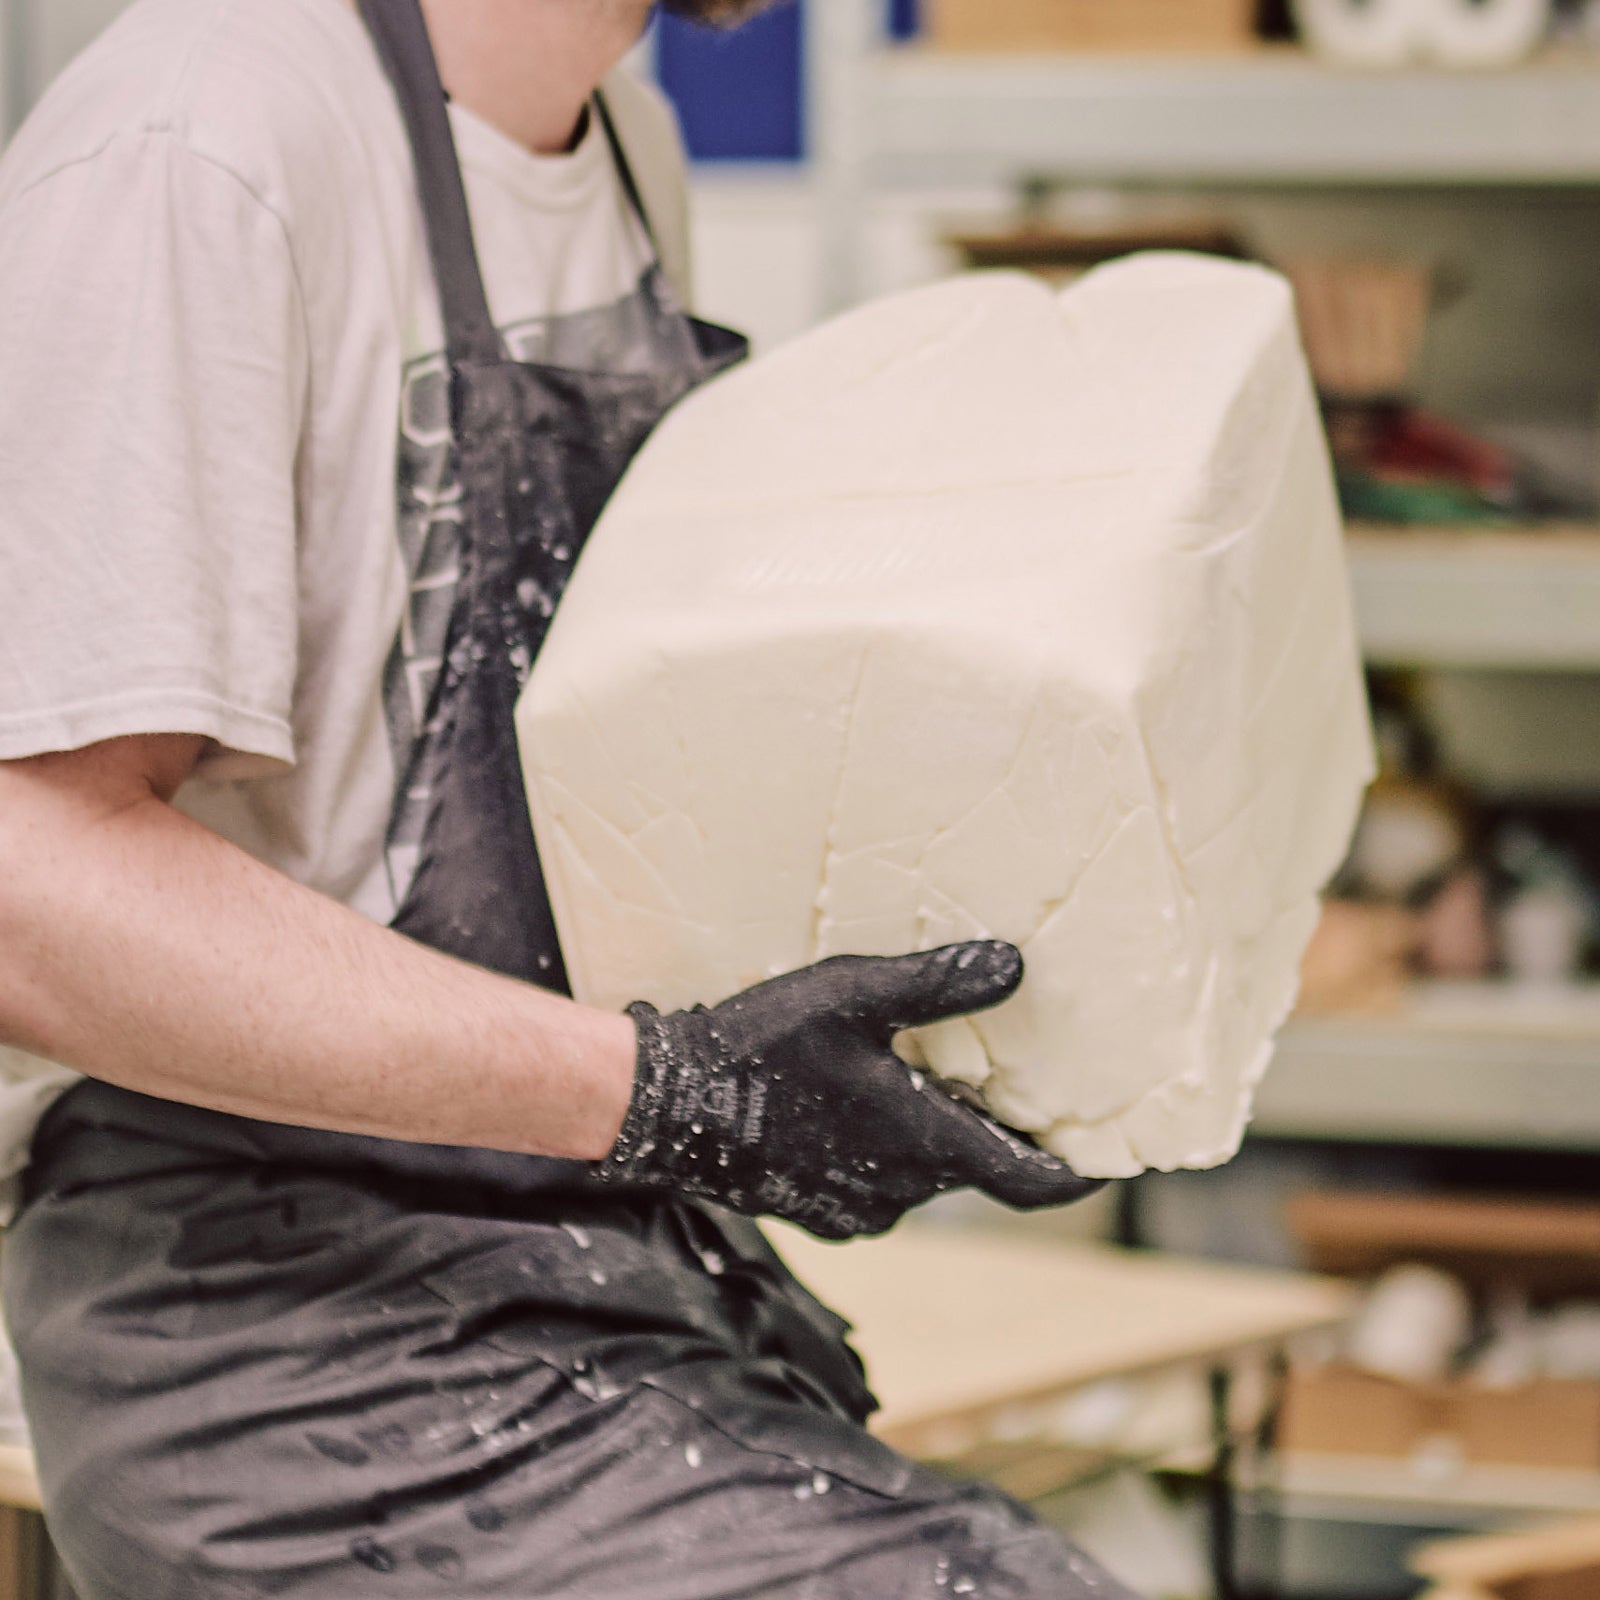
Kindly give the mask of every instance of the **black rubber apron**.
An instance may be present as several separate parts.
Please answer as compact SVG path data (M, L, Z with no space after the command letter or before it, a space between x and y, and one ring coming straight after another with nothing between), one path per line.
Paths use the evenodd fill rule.
M82 1600L368 1600L529 1600L536 1595L608 1600L881 1600L960 1593L1009 1600L1125 1593L1000 1494L945 1484L878 1445L859 1426L873 1405L838 1321L798 1286L750 1224L700 1204L594 1191L578 1164L316 1133L186 1108L90 1083L63 1097L36 1137L26 1203L6 1240L4 1288L53 1534ZM406 116L445 318L465 518L462 572L441 673L403 792L427 800L419 864L394 925L415 939L503 972L561 989L565 979L522 790L511 711L584 540L626 464L671 403L744 353L741 339L680 316L654 268L630 309L679 360L617 375L512 361L488 310L443 96L417 0L364 0L363 8Z

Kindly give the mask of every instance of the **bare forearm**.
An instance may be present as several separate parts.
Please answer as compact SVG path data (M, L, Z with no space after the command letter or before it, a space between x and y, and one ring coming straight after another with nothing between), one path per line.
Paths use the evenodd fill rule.
M633 1078L634 1030L629 1019L589 1010L429 951L264 867L145 790L108 806L13 769L0 769L0 1039L95 1076L145 1093L276 1121L398 1138L587 1159L605 1155L625 1113Z

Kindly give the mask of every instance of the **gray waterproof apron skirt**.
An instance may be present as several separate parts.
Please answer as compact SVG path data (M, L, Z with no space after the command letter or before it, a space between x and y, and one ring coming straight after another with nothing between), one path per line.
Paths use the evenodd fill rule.
M860 1426L874 1405L840 1323L793 1280L750 1223L698 1203L595 1189L583 1165L317 1133L171 1105L91 1082L62 1099L36 1136L25 1205L6 1241L4 1287L53 1535L82 1600L368 1600L580 1597L584 1600L882 1600L951 1594L1045 1600L1126 1593L999 1493L948 1484L881 1447ZM417 868L395 925L411 938L558 991L566 982L519 776L511 711L582 544L627 463L671 404L744 353L743 341L679 314L656 269L614 314L622 371L584 371L512 360L489 316L439 78L417 0L364 0L363 10L407 118L447 330L452 418L463 503L462 583L449 618L443 667L401 792L418 835Z

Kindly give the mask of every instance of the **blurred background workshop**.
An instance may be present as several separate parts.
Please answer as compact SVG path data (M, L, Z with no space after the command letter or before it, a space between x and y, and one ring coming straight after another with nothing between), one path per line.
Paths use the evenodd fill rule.
M1600 272L1600 0L798 0L726 35L660 19L638 60L676 103L694 163L694 244L701 313L749 332L766 352L858 302L968 268L1015 267L1060 283L1131 251L1178 248L1270 264L1290 278L1333 449L1382 770L1305 965L1300 1009L1283 1036L1240 1158L1216 1172L1144 1175L1067 1212L1022 1220L968 1195L939 1202L884 1241L834 1249L796 1238L789 1259L858 1326L891 1442L956 1474L989 1477L1031 1503L1152 1600L1600 1598ZM58 69L122 8L117 0L0 0L0 122L9 133ZM63 1594L33 1502L25 1424L5 1397L0 1598Z

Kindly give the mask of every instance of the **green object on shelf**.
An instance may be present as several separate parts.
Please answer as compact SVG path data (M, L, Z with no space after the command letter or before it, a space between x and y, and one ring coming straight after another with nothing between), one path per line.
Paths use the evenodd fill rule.
M1357 471L1341 470L1338 476L1340 500L1347 518L1389 524L1471 527L1506 527L1518 520L1468 486L1442 480L1398 482Z

